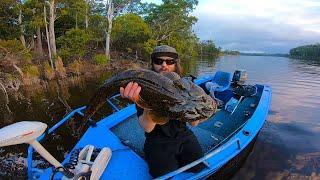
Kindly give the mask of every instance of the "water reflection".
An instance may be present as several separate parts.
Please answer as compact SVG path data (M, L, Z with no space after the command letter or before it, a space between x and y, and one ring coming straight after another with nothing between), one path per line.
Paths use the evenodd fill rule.
M1 117L0 127L19 121L26 120L45 122L49 127L57 123L57 122L74 108L86 105L95 91L102 82L111 75L112 72L97 77L83 78L73 78L66 81L54 81L44 84L25 87L16 92L10 92L9 97L10 102L9 105L12 110L12 119ZM42 145L56 158L60 161L64 159L66 154L70 151L78 140L79 134L76 130L78 128L81 117L74 117L62 127L42 141ZM26 177L26 155L28 145L25 144L21 145L0 148L0 172L0 177ZM43 167L47 167L48 165L36 152L35 157L35 165Z
M186 59L182 60L181 64L185 73L197 76L201 74L201 75L205 73L203 72L209 72L210 74L214 71L212 71L215 67L216 63L218 62L220 58L218 57L205 57L207 58L202 57L199 59Z
M246 69L249 75L248 84L261 83L271 85L273 92L272 102L268 120L259 136L253 151L240 171L235 175L234 179L307 179L316 178L320 179L320 143L317 139L320 135L320 109L318 108L320 105L320 61L307 61L277 57L231 56L224 56L213 61L210 59L197 62L194 74L200 75L207 74L211 74L217 70L232 72L237 69Z
M320 160L320 152L304 153L293 153L290 147L283 146L284 142L272 132L268 132L268 128L264 128L261 133L255 145L254 149L242 167L233 179L237 180L238 179L308 179L319 178L320 172L319 166Z

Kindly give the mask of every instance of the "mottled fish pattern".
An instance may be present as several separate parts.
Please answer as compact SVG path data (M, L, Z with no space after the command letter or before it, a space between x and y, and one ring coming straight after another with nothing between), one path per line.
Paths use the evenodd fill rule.
M185 78L181 78L177 73L167 73L163 75L150 70L141 70L128 70L110 78L99 88L97 92L91 100L86 110L84 118L86 120L92 117L106 102L106 100L119 92L120 87L125 87L128 83L132 81L137 83L141 86L140 99L137 103L140 107L151 110L153 112L158 116L164 117L168 117L168 119L174 119L185 122L191 122L199 120L206 120L214 114L216 106L215 101L210 96L205 93L203 89L195 84L191 81Z

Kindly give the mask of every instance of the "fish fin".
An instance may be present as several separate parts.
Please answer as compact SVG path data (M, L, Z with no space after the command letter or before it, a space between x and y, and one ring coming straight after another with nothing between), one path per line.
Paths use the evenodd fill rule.
M164 76L170 79L171 80L175 81L176 80L180 79L181 78L177 73L173 72L167 72L163 73L163 75Z
M152 120L154 123L162 125L162 124L166 124L169 120L168 117L163 116L158 113L159 112L153 111L149 111L148 116L149 114L149 116Z
M175 86L182 90L188 90L188 91L192 88L190 87L192 82L191 82L186 79L180 79L178 80L174 80L173 82Z
M142 97L141 99L141 95L138 100L138 101L135 102L138 106L144 109L149 110L153 110L151 108L146 102Z

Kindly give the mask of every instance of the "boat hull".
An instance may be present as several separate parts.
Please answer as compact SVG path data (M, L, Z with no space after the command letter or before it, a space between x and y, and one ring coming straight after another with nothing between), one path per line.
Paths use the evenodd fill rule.
M234 173L234 170L240 167L241 163L245 158L252 147L267 117L271 100L271 96L272 92L270 87L266 85L256 85L260 91L259 98L256 102L255 107L249 117L244 117L241 113L245 112L245 108L250 108L248 104L242 108L241 104L233 116L228 119L237 119L237 111L245 121L241 122L230 134L218 134L224 132L222 128L229 128L229 126L223 127L222 125L219 132L212 129L207 132L200 130L204 136L197 132L197 129L193 129L199 140L201 142L205 136L210 137L215 133L220 137L223 137L223 141L216 137L202 144L206 152L204 157L175 171L169 173L156 179L199 179L208 178L219 179ZM107 167L101 177L101 179L150 179L152 178L148 172L148 167L143 157L142 149L144 140L144 133L137 123L136 116L136 110L134 105L130 105L110 115L103 118L98 122L96 127L90 127L75 146L74 149L78 149L90 144L98 148L109 147L112 151L112 157ZM30 168L28 172L30 179L50 179L52 174L52 167L42 171L36 168ZM190 173L186 171L199 163L203 163L208 167L198 173ZM196 79L194 83L201 84L213 78L209 76L200 79ZM53 179L58 179L62 178L62 173L56 173ZM68 163L70 154L68 155L62 164ZM212 119L215 123L209 127L216 126L218 121ZM32 160L32 155L29 159L29 165ZM205 144L212 141L211 146ZM29 155L33 150L29 148ZM210 125L210 120L208 120L207 125ZM205 122L202 128L205 129ZM130 139L129 143L125 141ZM213 142L217 139L220 141ZM228 123L223 124L228 125Z

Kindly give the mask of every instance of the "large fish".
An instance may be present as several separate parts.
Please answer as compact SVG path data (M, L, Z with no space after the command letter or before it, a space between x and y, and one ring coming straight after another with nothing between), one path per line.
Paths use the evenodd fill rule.
M210 96L205 93L203 89L198 86L191 81L185 78L181 78L177 73L167 73L163 75L150 70L128 70L110 78L98 89L98 91L91 100L85 112L84 119L87 120L93 116L106 102L107 99L119 92L120 87L125 87L130 81L137 82L141 87L140 98L136 105L149 110L156 117L163 119L160 117L168 117L164 119L174 119L185 122L191 122L199 120L206 120L214 114L216 105L214 100Z

